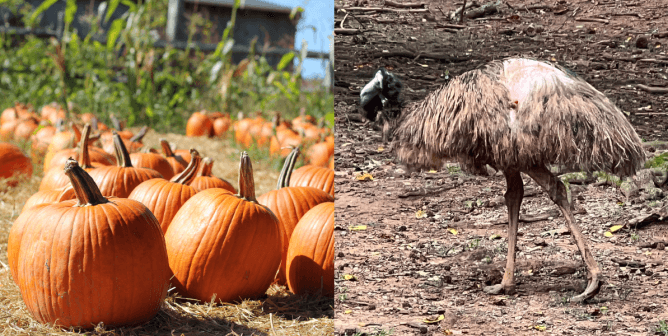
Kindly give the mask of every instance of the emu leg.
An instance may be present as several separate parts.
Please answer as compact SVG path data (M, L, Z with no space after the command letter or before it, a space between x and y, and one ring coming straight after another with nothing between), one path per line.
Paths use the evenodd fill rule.
M518 171L507 172L503 171L507 182L507 190L504 196L508 210L509 221L508 234L508 249L507 262L503 279L501 284L485 287L484 292L491 294L513 294L515 290L514 273L515 266L516 248L518 226L519 212L524 193L522 177Z
M571 207L567 199L567 192L561 180L554 176L546 166L536 167L527 172L543 189L549 196L553 202L559 206L563 214L570 231L574 239L583 258L588 271L588 285L583 293L572 298L571 301L576 302L580 302L593 297L598 293L602 284L600 270L590 250L586 244L585 239L580 230L571 211Z

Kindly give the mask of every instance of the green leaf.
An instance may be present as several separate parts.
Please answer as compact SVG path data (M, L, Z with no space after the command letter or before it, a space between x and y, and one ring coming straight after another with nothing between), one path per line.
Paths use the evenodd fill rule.
M129 12L133 13L137 12L138 9L136 4L132 1L128 0L122 0L121 3L122 4L128 7L129 7Z
M335 116L334 112L329 112L331 113L328 113L324 116L325 120L330 126L330 127L334 127L333 126L335 122Z
M291 10L290 17L291 20L294 19L297 13L302 13L304 12L304 8L300 6L296 6Z
M104 22L107 22L111 17L120 3L122 1L118 0L111 0L109 3L107 10L107 11Z
M74 18L74 16L77 10L77 5L76 0L67 0L66 3L65 15L64 19L65 25L70 25Z
M120 18L113 21L111 26L108 32L107 41L107 50L111 51L112 50L113 50L115 44L123 28L123 26L124 20Z
M281 71L294 59L295 55L295 53L291 51L291 52L288 53L283 55L277 66L277 70L280 71Z
M37 17L49 8L55 3L58 1L56 0L45 0L44 2L40 4L40 5L33 13L29 19L29 25L33 26L35 19L36 21Z

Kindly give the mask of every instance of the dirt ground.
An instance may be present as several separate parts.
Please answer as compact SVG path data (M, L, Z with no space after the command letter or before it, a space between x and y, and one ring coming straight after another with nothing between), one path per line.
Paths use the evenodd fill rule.
M441 335L537 335L542 333L580 335L668 335L668 265L664 264L668 239L665 215L666 198L643 191L627 196L614 184L571 181L571 192L577 211L576 217L603 272L605 284L596 298L580 305L567 300L584 289L587 277L581 258L558 209L532 180L524 175L525 195L521 210L521 219L518 242L517 295L491 296L482 291L483 286L500 283L507 253L507 214L503 199L505 180L500 173L486 177L463 174L454 163L437 172L407 173L395 161L380 133L356 117L360 89L382 65L399 75L404 84L403 98L408 102L419 100L446 80L494 59L518 56L554 61L570 69L611 98L621 108L644 141L668 140L667 95L645 92L642 85L667 90L668 1L556 1L516 0L499 5L499 12L476 19L466 18L463 30L450 26L449 14L463 5L452 1L430 1L425 10L401 11L380 1L336 0L335 28L359 29L351 34L335 35L336 187L336 280L335 321L337 334L402 335L422 334ZM374 180L359 181L356 175L369 172ZM393 11L354 10L349 7L381 8ZM664 152L659 147L652 155Z

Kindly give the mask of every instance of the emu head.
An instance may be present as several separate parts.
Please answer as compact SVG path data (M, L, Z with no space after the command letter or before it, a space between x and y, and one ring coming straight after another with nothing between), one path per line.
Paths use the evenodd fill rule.
M399 96L403 85L397 76L383 68L376 72L373 79L366 84L360 93L360 104L363 110L364 117L373 122L378 120L379 113L393 106L399 106Z

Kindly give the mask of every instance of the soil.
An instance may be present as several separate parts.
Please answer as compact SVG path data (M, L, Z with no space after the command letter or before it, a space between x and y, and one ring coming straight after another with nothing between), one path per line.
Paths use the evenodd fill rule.
M517 293L513 295L488 295L481 288L501 281L507 252L505 180L499 172L480 177L462 173L455 162L436 172L409 173L396 161L378 131L358 116L359 91L381 66L395 72L404 82L403 98L407 102L419 100L450 78L495 59L517 56L553 61L569 68L611 98L624 112L643 140L668 140L668 94L647 93L637 85L667 88L668 1L558 1L517 0L499 6L500 12L477 19L465 18L462 30L445 26L460 23L447 17L463 3L432 1L425 6L427 10L410 12L354 10L349 7L396 9L383 1L336 1L335 28L358 29L351 34L335 34L336 188L336 330L337 334L412 335L505 335L509 334L634 335L668 334L668 265L664 264L668 231L664 218L668 200L644 190L627 195L614 183L573 181L570 185L577 220L603 272L605 283L597 297L584 303L572 303L567 300L584 289L587 280L584 264L556 206L529 177L524 176L525 194L520 217L531 222L520 223L516 273ZM623 226L609 237L604 235L617 225ZM585 22L580 19L595 19L601 22ZM664 152L658 148L652 155Z

